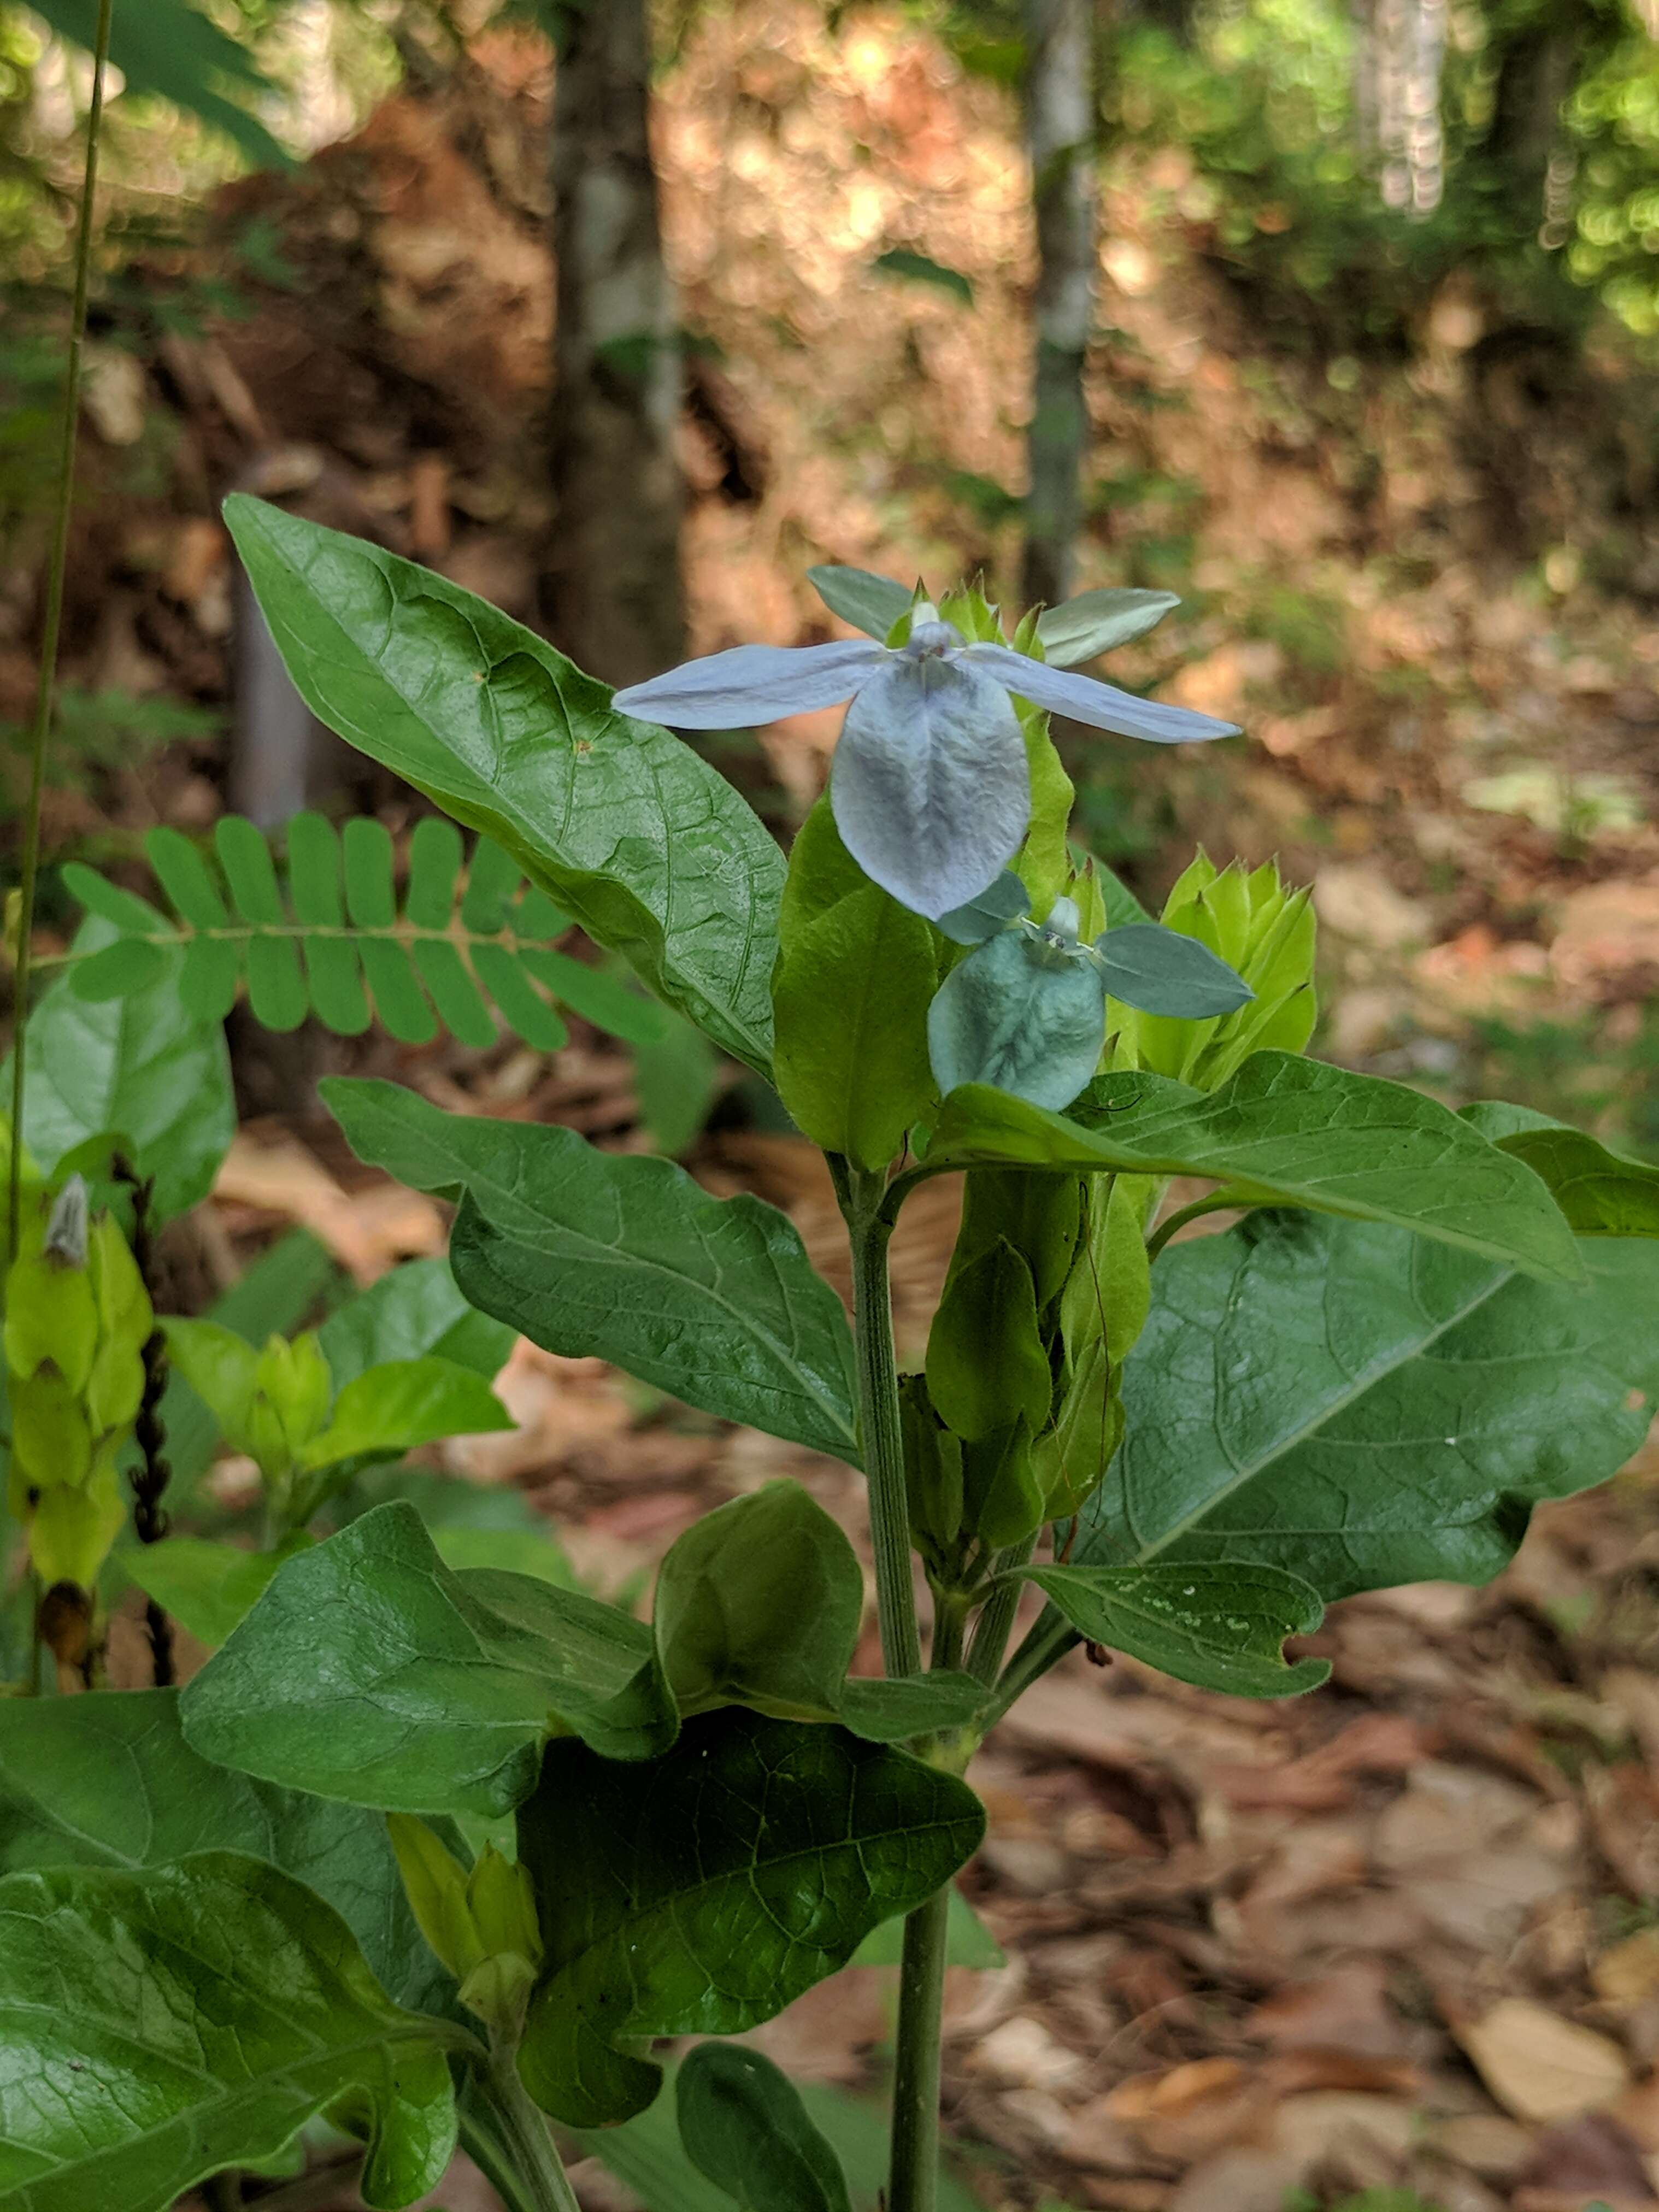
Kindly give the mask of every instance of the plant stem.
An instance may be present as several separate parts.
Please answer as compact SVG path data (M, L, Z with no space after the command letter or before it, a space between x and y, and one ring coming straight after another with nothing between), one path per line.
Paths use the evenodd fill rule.
M921 1671L921 1652L915 1605L887 1259L892 1224L883 1216L883 1179L832 1161L848 1226L852 1255L860 1437L867 1481L884 1665L888 1676L911 1675Z
M526 2212L581 2212L548 2128L546 2118L531 2099L518 2074L512 2049L499 2048L493 2052L489 2067L477 2076L479 2092L500 2131L500 2146L509 2158Z
M73 493L82 362L87 320L99 150L113 0L99 0L82 198L78 223L53 534L49 562L37 696L30 739L30 767L16 927L15 1012L8 1200L8 1252L15 1257L21 1222L22 1126L32 929L40 861L40 823L46 752L54 707Z
M1011 1580L999 1582L979 1616L966 1662L966 1671L988 1685L994 1684L1012 1630L1024 1585ZM1030 1538L1004 1552L996 1561L994 1571L997 1577L1008 1577L1028 1564L1036 1546L1036 1532Z
M1146 1239L1148 1262L1155 1260L1170 1240L1182 1227L1212 1212L1249 1206L1250 1201L1238 1192L1224 1190L1212 1194L1177 1210L1159 1224Z
M167 1533L168 1522L161 1503L170 1479L170 1465L164 1455L167 1431L160 1411L168 1377L166 1339L159 1325L153 1328L142 1349L144 1384L134 1431L143 1465L133 1474L134 1532L142 1545L160 1541ZM151 1223L154 1178L141 1179L129 1161L118 1153L112 1164L112 1173L130 1188L134 1219L131 1245L134 1261L147 1292L154 1292L155 1256ZM152 1597L146 1603L147 1631L151 1647L153 1682L156 1687L172 1686L175 1678L171 1628L164 1608Z
M935 2212L938 2196L943 1998L948 1933L950 1889L948 1885L907 1918L903 1934L896 2048L888 2212Z

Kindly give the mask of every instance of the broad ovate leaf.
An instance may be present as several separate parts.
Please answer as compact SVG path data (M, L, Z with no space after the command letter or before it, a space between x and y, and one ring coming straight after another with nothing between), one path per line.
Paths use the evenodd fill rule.
M832 1288L811 1267L798 1233L784 1214L750 1195L717 1200L667 1159L602 1152L570 1129L443 1113L412 1091L384 1081L331 1079L322 1089L357 1154L422 1191L464 1195L450 1249L457 1283L471 1301L550 1350L571 1356L598 1355L693 1406L856 1462L852 1342L843 1310Z
M764 1073L771 1054L769 981L783 860L765 828L717 771L665 730L614 712L608 692L530 630L448 580L372 544L239 494L226 502L226 518L289 672L314 714L356 747L404 777L458 820L492 838L600 945L622 953L646 983L741 1060Z
M1124 1374L1128 1430L1110 1482L1086 1511L1077 1561L1254 1562L1297 1573L1329 1601L1358 1590L1426 1579L1483 1583L1509 1561L1534 1504L1607 1480L1643 1441L1659 1393L1659 1249L1645 1239L1586 1241L1587 1285L1545 1281L1384 1225L1279 1212L1256 1216L1230 1232L1170 1247L1153 1270L1153 1310Z
M337 1534L288 1560L242 1624L182 1694L185 1737L203 1757L282 1785L380 1809L500 1817L533 1789L543 1742L550 1733L578 1730L614 1759L647 1758L672 1741L677 1722L646 1629L618 1609L526 1574L446 1567L414 1509L397 1501L366 1513Z
M276 1868L234 1853L209 1852L137 1875L86 1867L15 1874L0 1881L0 2062L8 2086L0 2157L0 2203L24 2212L161 2212L204 2176L276 2157L307 2123L332 2111L368 2136L368 2155L358 2186L369 2207L403 2207L438 2185L454 2150L457 2124L447 2053L464 2032L395 2006L376 1983L347 1923L314 1893Z
M574 1742L550 1746L538 1791L519 1814L519 1855L533 1876L547 1955L520 2056L520 2073L539 2105L568 2125L600 2126L642 2111L658 2094L660 2069L635 2051L641 2038L683 2033L733 2034L762 2022L847 1961L869 1929L931 1897L979 1845L984 1814L967 1785L903 1753L864 1742L840 1728L791 1723L732 1709L691 1720L667 1757L638 1766L601 1759Z
M94 1691L70 1699L0 1699L0 1873L82 1866L137 1872L205 1850L231 1850L267 1861L308 1887L339 1913L353 1931L376 1978L398 2003L433 2010L445 2002L450 1983L421 1937L404 1900L383 1821L378 1814L282 1789L210 1763L190 1747L181 1734L176 1690Z

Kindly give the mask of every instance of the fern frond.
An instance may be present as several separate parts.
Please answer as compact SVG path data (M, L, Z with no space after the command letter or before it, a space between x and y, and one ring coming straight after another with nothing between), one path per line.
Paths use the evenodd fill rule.
M427 1042L442 1028L470 1047L493 1045L499 1024L536 1049L554 1050L568 1036L558 1006L636 1045L659 1042L666 1027L662 1010L611 976L553 948L571 924L497 845L480 837L468 857L459 830L445 817L424 817L414 830L401 909L392 837L377 819L351 818L341 836L323 816L302 812L288 825L285 873L280 876L266 837L244 817L223 817L214 829L214 860L176 829L158 826L145 837L146 854L169 912L126 890L80 862L66 865L62 877L71 895L120 933L114 941L70 963L72 989L88 1001L126 997L175 965L186 1002L209 1018L223 1018L245 988L254 1018L271 1030L290 1031L312 1015L336 1035L360 1035L375 1019L401 1042Z

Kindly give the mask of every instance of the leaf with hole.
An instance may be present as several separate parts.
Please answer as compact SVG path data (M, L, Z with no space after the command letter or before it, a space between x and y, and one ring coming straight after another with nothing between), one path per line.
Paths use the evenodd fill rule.
M643 2110L658 2094L660 2069L630 2049L639 2037L740 2032L767 2019L848 1960L871 1928L925 1901L978 1846L984 1814L966 1784L898 1751L863 1742L841 1729L775 1720L734 1709L691 1720L666 1758L627 1766L568 1742L550 1746L538 1791L519 1814L520 1856L533 1876L547 1953L520 2056L520 2073L542 2107L571 2125L602 2125Z
M1304 1693L1328 1680L1329 1662L1309 1657L1287 1663L1281 1650L1286 1637L1310 1633L1319 1626L1324 1612L1317 1591L1283 1569L1224 1560L1205 1565L1126 1566L1048 1566L1024 1569L1022 1576L1042 1590L1084 1639L1132 1656L1181 1680L1237 1696L1273 1698Z
M840 1299L809 1264L797 1231L783 1214L748 1194L717 1200L666 1159L601 1152L572 1129L446 1114L411 1091L380 1080L328 1079L320 1089L358 1156L422 1191L461 1198L449 1255L458 1285L469 1299L546 1348L568 1356L598 1355L691 1405L856 1462L852 1340Z
M384 1995L340 1915L289 1875L251 1858L216 1850L137 1875L87 1867L9 1875L0 1881L0 2062L10 2087L0 2161L0 2202L27 2212L161 2212L204 2176L276 2157L308 2122L333 2112L365 2134L368 2148L359 2189L370 2207L403 2207L441 2181L456 2143L456 2121L447 2053L471 2039L442 2021L404 2011Z
M725 1048L764 1074L772 1045L769 986L783 861L769 832L717 771L665 730L614 713L608 693L533 633L456 585L380 549L240 495L226 501L225 515L289 672L314 714L357 748L405 778L455 818L497 842L597 944L623 954L648 988L691 1018Z

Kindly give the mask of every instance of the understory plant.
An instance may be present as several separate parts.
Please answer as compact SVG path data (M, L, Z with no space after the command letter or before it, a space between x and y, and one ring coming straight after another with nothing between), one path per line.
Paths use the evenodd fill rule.
M799 652L738 647L615 698L535 635L453 585L380 549L240 497L227 515L274 636L313 711L500 856L550 912L627 963L644 990L766 1083L825 1158L851 1247L851 1319L785 1216L751 1196L715 1197L667 1158L600 1151L571 1128L447 1112L393 1081L331 1079L324 1097L361 1159L454 1206L448 1263L396 1298L441 1302L420 1327L343 1310L314 1339L170 1320L150 1332L263 1486L257 1549L152 1543L135 1576L161 1609L190 1607L211 1655L187 1686L0 1703L0 2205L27 2212L156 2212L210 2173L276 2171L325 2122L361 2145L364 2202L398 2207L434 2188L459 2140L515 2212L573 2206L559 2145L612 2158L648 2132L647 2202L832 2212L867 2199L814 2106L740 2036L902 1924L887 2208L933 2212L939 2189L941 2002L957 1876L984 1831L969 1763L1012 1702L1079 1643L1231 1695L1294 1696L1329 1671L1306 1639L1334 1599L1408 1580L1485 1581L1514 1553L1534 1504L1607 1479L1642 1440L1659 1389L1659 1171L1519 1108L1442 1103L1304 1055L1315 1022L1312 909L1274 868L1191 863L1156 919L1074 843L1048 710L1159 741L1227 733L1074 672L1166 611L1166 594L1102 592L1007 627L978 587L938 599L847 568L813 572L826 604L863 635ZM776 1478L706 1514L668 1550L645 1620L518 1559L448 1551L413 1497L362 1492L371 1462L494 1416L486 1379L515 1331L560 1355L597 1355L683 1403L780 1439ZM30 1453L21 1399L51 1363L81 1409L90 1469L118 1452L149 1313L68 1170L98 1182L98 1146L54 1108L52 1066L22 1124L40 1185L15 1271L6 1329L16 1460ZM289 923L208 908L172 847L156 855L175 915L82 885L100 935L82 975L52 987L89 1012L181 1004L186 963L222 979ZM669 727L724 726L852 697L829 789L784 857L740 798ZM930 1334L902 1369L891 1327L887 1252L908 1197L945 1176L961 1188L960 1231ZM853 1674L866 1601L858 1552L811 1493L805 1448L863 1470L884 1672ZM193 1190L156 1115L118 1137L137 1178ZM453 845L427 943L467 933ZM1224 1208L1231 1227L1180 1240L1183 1224Z

